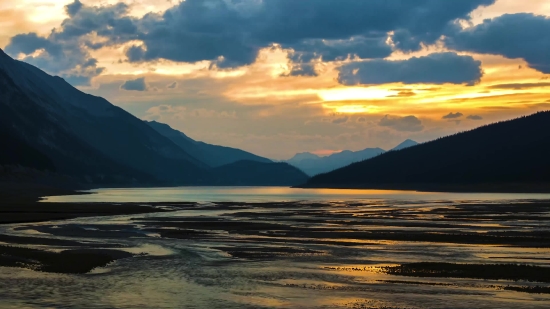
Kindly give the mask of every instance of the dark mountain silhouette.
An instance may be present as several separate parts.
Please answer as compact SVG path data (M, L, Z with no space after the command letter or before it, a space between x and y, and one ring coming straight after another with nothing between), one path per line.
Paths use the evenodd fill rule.
M288 160L286 162L300 169L311 176L329 172L345 166L372 158L386 152L384 149L378 148L368 148L363 150L354 152L347 150L324 157L320 157L311 153L300 153ZM400 150L419 144L409 139L391 150Z
M205 165L188 154L165 137L159 134L140 120L102 98L86 94L73 87L58 77L53 77L26 63L14 60L0 51L0 74L3 95L0 109L8 110L10 115L3 113L3 120L31 145L47 154L61 172L90 177L101 177L106 174L126 174L128 178L135 178L137 170L143 176L169 182L187 183L200 181L204 176Z
M53 77L26 63L14 60L0 50L0 147L0 165L9 166L10 173L39 174L42 182L48 182L52 178L49 174L30 172L26 168L38 171L55 171L55 178L97 186L106 185L128 185L132 184L147 185L211 185L215 184L234 185L241 183L256 185L297 184L306 180L297 177L293 167L271 163L267 160L239 150L204 144L188 139L190 147L185 146L185 135L181 135L175 142L157 131L148 124L101 98L86 94L73 87L58 77ZM268 161L260 167L250 163L246 164L234 163L238 159L251 159ZM228 162L237 165L223 166L213 170L208 163L203 163L203 159L218 165ZM186 148L193 150L196 157L186 152ZM234 171L241 179L226 172Z
M159 133L168 138L173 142L192 156L199 159L203 162L212 167L218 167L224 165L233 163L244 160L261 162L266 163L272 163L271 160L253 154L239 149L209 144L202 142L196 141L190 138L183 133L170 127L169 125L161 123L155 121L145 122Z
M215 168L215 175L218 177L214 185L229 185L252 186L294 186L306 182L309 178L304 172L286 163L268 163L253 161L239 161L234 163Z
M0 148L3 149L0 153L0 166L23 166L33 168L42 171L55 171L55 165L47 156L10 132L1 122L0 125Z
M36 152L45 155L54 166L54 170L60 173L75 176L82 182L89 183L119 183L123 182L130 183L137 181L150 181L155 178L145 173L118 164L96 150L86 143L75 136L69 131L67 123L52 110L57 107L55 103L48 105L37 104L29 95L14 83L12 79L0 67L0 121L4 128L4 136L3 141L7 143L2 145L3 156L16 156L12 151L10 141L16 141L29 147L20 146L18 156L22 155L21 151L26 150L26 156L39 160L31 162L18 161L20 165L39 168L43 159L38 159Z
M550 119L550 112L542 112L529 116L481 127L477 129L443 138L399 151L392 151L368 160L354 164L332 172L312 177L305 187L346 187L379 188L437 189L437 188L453 190L453 188L488 190L503 188L511 188L515 185L528 191L529 186L538 186L550 182Z

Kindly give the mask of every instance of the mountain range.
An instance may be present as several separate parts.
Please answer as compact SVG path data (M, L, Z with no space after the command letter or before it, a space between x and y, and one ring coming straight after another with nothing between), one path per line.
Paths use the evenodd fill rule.
M421 144L408 140L389 151L378 148L368 148L361 151L343 151L323 158L311 153L301 153L286 162L275 162L239 149L213 145L194 140L165 124L141 120L102 98L83 93L59 77L54 77L26 63L12 59L0 49L0 182L9 181L14 178L27 180L34 177L44 184L66 182L88 186L119 186L206 185L287 186L301 184L305 187L360 188L467 191L526 191L541 190L548 191L550 178L550 112L541 112L525 117L486 126ZM317 176L310 179L306 173Z
M358 188L409 189L417 190L484 191L488 192L501 191L547 191L550 183L550 119L550 112L547 111L516 119L488 125L469 131L438 139L427 143L397 151L391 151L371 159L311 178L304 187Z
M266 185L271 185L269 172L274 166L287 172L274 180L273 184L294 185L307 180L307 175L287 164L279 164L240 150L196 142L160 123L146 123L102 98L86 94L73 87L60 77L53 77L33 66L13 59L0 50L0 127L2 148L6 150L0 155L0 165L19 165L51 170L63 175L69 175L79 182L98 185L160 184L185 185L239 184L243 181L216 168L229 164L244 163L226 168L232 170L245 166L250 167L240 172L253 184L255 179ZM288 175L288 182L280 178Z
M382 154L386 152L386 150L379 148L367 148L360 151L353 151L345 150L328 156L322 157L309 152L296 154L294 157L286 161L288 163L300 169L310 176L316 175L332 171L354 163L366 160ZM418 143L412 140L408 139L389 151L395 151L418 145Z
M193 157L198 158L211 167L218 167L244 160L245 161L253 161L265 163L273 163L273 161L239 149L222 146L208 144L203 142L193 140L180 131L173 129L168 125L154 121L149 122L145 121L148 125L162 135L169 139Z

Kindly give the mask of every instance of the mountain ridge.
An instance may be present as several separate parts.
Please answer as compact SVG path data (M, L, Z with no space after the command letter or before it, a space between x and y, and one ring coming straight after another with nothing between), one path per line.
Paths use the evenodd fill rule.
M379 148L367 148L357 151L346 150L323 157L307 152L295 154L291 159L284 161L302 170L311 176L325 173L351 164L357 162L372 158L386 152L386 150ZM418 143L412 140L408 139L389 151L395 151L418 145Z
M514 188L523 191L546 184L550 184L550 163L547 159L550 155L550 112L546 111L510 120L487 125L468 131L455 134L400 151L388 152L380 156L311 178L303 187L373 188L425 190L438 190L437 188L453 191L457 188L474 191L480 190L495 191L497 187Z
M72 168L62 168L67 160L80 161L86 153L93 154L93 157L105 157L111 167L98 168L97 176L106 173L116 165L148 175L155 179L166 182L189 182L201 177L204 171L200 163L167 139L124 110L111 104L107 100L84 93L70 85L61 78L51 76L31 65L11 58L3 52L0 55L0 70L5 72L3 77L12 81L4 83L4 92L17 91L20 100L25 100L28 109L35 110L35 121L37 126L42 126L43 131L47 132L46 127L55 128L52 134L40 133L38 129L33 143L49 151L53 148L65 152L68 157L56 163L66 172L76 171L80 164L71 164ZM19 114L18 123L11 121L11 125L22 129L30 127L28 119L32 116L30 111L20 112L21 108L18 104L4 100L4 106ZM88 150L75 151L75 147L83 147Z
M211 167L219 167L227 164L231 164L243 160L248 160L266 163L273 163L273 161L236 148L214 145L194 140L178 130L174 129L167 124L162 123L155 121L146 121L144 122L162 135L166 137L192 156L202 161Z
M220 176L220 171L201 161L202 154L196 157L188 153L183 147L153 128L148 124L102 98L87 94L73 87L61 78L52 76L29 64L13 59L0 50L0 123L5 136L0 141L8 151L0 157L0 165L27 166L31 168L53 170L61 176L66 175L72 181L90 186L167 185L211 185L219 183L231 185L237 177L232 175ZM217 167L247 159L254 159L272 165L270 160L236 149L193 141L178 130L180 139L199 148L240 154L227 162L219 162ZM251 171L236 171L248 176L248 182L270 182L279 183L281 179L262 172L273 167L263 165L263 170L249 163L241 166L251 166ZM301 183L309 177L297 174L291 166L278 166ZM220 154L217 161L223 161L225 154Z

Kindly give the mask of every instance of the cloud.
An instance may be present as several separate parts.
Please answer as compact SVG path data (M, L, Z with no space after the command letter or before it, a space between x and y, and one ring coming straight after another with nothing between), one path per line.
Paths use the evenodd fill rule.
M344 117L337 118L333 120L332 121L333 124L342 124L348 122L349 118L349 116L342 116Z
M481 5L493 4L495 0L451 0L444 3L428 0L411 1L407 0L380 0L366 1L344 0L336 2L329 0L281 0L259 1L249 0L235 1L213 0L186 0L160 15L150 15L137 22L142 32L139 37L144 44L139 53L132 52L132 56L141 55L140 60L166 59L185 62L192 62L204 60L218 61L224 67L250 64L256 59L259 49L276 44L293 49L298 53L311 58L318 56L330 60L355 55L371 58L385 57L391 53L391 47L386 43L387 33L393 30L406 29L411 34L431 42L435 41L449 24L457 18L469 19L468 14Z
M403 90L396 90L399 92L395 95L391 95L387 97L411 97L416 95L416 92L412 91L414 90L405 89Z
M316 72L314 64L308 63L294 63L289 74L286 76L317 76L317 72Z
M483 118L482 116L476 115L471 115L467 116L467 119L472 120L482 120Z
M508 84L501 84L493 85L486 88L493 89L509 89L518 90L534 88L550 87L550 83L512 83Z
M67 14L72 17L73 16L77 14L80 9L82 9L83 5L79 0L75 0L73 3L66 5L65 9L66 9Z
M452 112L447 115L443 116L442 119L455 119L460 118L464 115L463 114L459 112L453 113Z
M122 84L120 88L129 91L146 91L147 89L147 85L145 81L145 78L141 77L134 80L129 80Z
M550 18L545 16L523 13L517 14L507 14L491 19L487 19L482 24L462 30L457 26L453 32L448 34L445 40L445 44L449 47L456 50L487 54L495 54L504 56L508 58L522 58L528 63L530 67L544 73L550 73L550 55L548 51L550 48Z
M238 114L234 111L218 111L204 108L192 109L182 106L176 106L163 104L163 105L154 106L148 109L144 118L148 120L166 121L169 119L178 119L178 120L195 118L206 119L236 119Z
M420 48L420 43L430 44L437 41L457 19L471 20L469 14L478 7L493 4L496 0L450 0L444 1L422 0L372 0L368 1L346 0L272 0L268 1L246 0L231 1L221 0L193 0L181 1L166 11L159 13L148 13L141 17L132 16L128 5L123 3L98 6L86 5L77 0L65 7L68 17L44 39L50 43L41 42L41 46L50 45L60 50L62 55L54 56L48 51L42 59L31 59L32 49L13 43L10 49L11 54L25 53L31 60L42 60L41 65L56 63L68 56L73 60L62 69L76 69L90 57L89 51L108 46L121 46L132 43L125 51L129 62L144 62L162 59L190 63L209 60L221 69L249 65L255 61L261 49L277 45L292 51L291 60L299 64L308 63L317 58L328 61L357 57L363 59L385 58L395 49L411 50ZM294 75L311 75L315 72L308 66L297 66ZM96 73L90 71L81 76L94 77ZM54 73L55 67L51 64L47 69ZM397 33L389 40L391 32Z
M304 68L313 67L313 61L339 61L351 58L372 59L389 57L393 51L392 47L387 43L387 35L381 34L376 38L357 37L353 37L349 39L341 40L327 40L323 39L307 40L302 41L296 44L291 44L283 45L283 48L289 48L293 50L289 53L289 57L294 67L304 71ZM309 69L307 75L313 76L317 74L313 69Z
M357 119L357 122L362 123L366 122L366 118L365 117L361 117Z
M34 33L20 34L11 38L9 43L4 50L13 57L23 54L22 60L38 67L51 74L59 75L74 85L88 85L90 80L103 72L104 68L98 67L97 60L90 55L89 49L96 49L106 45L92 42L93 35L109 37L109 44L114 44L123 33L126 38L118 40L123 41L132 37L126 34L132 26L131 20L123 15L128 14L128 6L123 3L98 7L88 7L77 0L65 7L67 13L70 17L63 21L60 28L53 29L47 37L42 37Z
M427 83L434 84L444 84L448 83L457 84L465 84L472 85L480 81L483 74L481 67L481 62L475 60L470 56L460 56L455 53L448 52L444 53L437 53L422 57L414 57L407 60L400 60L396 61L386 60L378 60L354 62L345 65L339 68L339 75L338 79L341 84L348 85L370 85L390 83L417 84Z
M385 117L380 120L379 125L385 127L389 127L397 131L411 132L415 132L422 131L424 128L421 121L416 117L411 115L411 116L402 117L386 115Z
M102 73L104 69L97 66L97 60L91 57L88 52L79 46L78 42L69 41L57 42L52 39L48 39L38 36L34 33L20 34L11 38L10 43L6 46L5 51L13 57L17 57L21 54L25 55L21 60L36 66L51 74L61 76L70 83L74 85L87 85L92 78Z
M302 60L309 60L319 58L323 61L329 61L344 60L350 57L357 57L363 59L385 58L392 54L392 48L387 42L387 36L384 34L380 34L375 37L366 37L360 36L347 39L329 40L323 39L307 40L307 39L296 44L291 44L283 45L284 48L292 48L294 51L290 58L296 61L298 57Z
M177 82L174 82L170 84L165 87L169 89L173 89L177 88L178 84Z

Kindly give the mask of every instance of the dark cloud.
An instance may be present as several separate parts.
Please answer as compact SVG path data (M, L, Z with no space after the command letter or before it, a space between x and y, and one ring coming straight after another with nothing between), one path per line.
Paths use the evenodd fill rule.
M65 7L67 14L72 17L73 16L77 14L83 6L83 5L79 0L75 0L73 3L69 4Z
M422 131L424 128L421 121L416 117L411 115L411 116L402 117L386 115L385 117L380 120L379 125L385 127L389 127L397 131L411 132L415 132Z
M25 55L23 60L44 70L51 74L59 75L74 85L84 85L89 84L92 78L102 73L105 69L97 66L97 60L90 56L88 49L96 49L108 45L124 42L137 37L131 35L132 29L137 30L130 18L125 16L128 11L128 6L122 3L97 7L86 6L77 0L65 7L67 13L70 17L63 21L60 28L56 28L46 37L41 37L34 33L22 34L12 37L5 49L7 53L13 56L17 56L21 53ZM87 36L93 34L108 38L107 43L94 43ZM41 53L33 54L39 50Z
M371 0L367 1L347 0L271 0L267 1L245 0L193 0L181 1L163 13L150 13L140 18L128 16L129 6L123 3L98 7L84 5L78 0L66 6L68 18L45 39L49 42L30 42L23 44L11 44L10 52L17 54L23 52L28 55L37 50L24 44L39 44L42 48L50 50L56 48L60 50L56 57L48 51L41 59L27 59L43 65L55 63L67 56L72 60L63 66L63 70L75 70L90 57L86 50L132 42L140 42L126 51L129 62L138 62L165 59L181 62L213 61L219 69L247 65L255 61L261 48L277 45L293 50L291 60L299 64L291 75L311 75L315 73L311 66L302 66L317 58L327 61L357 57L363 59L373 59L387 57L394 48L406 50L418 49L421 42L429 44L440 38L457 19L469 19L469 13L480 6L493 4L496 0L449 0L445 1L423 0ZM93 77L92 71L80 75ZM55 68L51 65L47 69L54 73ZM388 33L396 33L388 41ZM388 44L392 40L394 45Z
M482 24L463 30L456 27L454 32L449 34L445 41L447 46L457 50L488 54L495 54L504 56L508 58L522 58L533 68L544 73L550 73L550 34L550 19L545 16L522 13L517 14L507 14L491 19L485 20Z
M387 42L387 35L384 34L379 37L372 38L360 37L355 37L345 40L323 40L319 39L313 40L305 40L296 44L282 46L293 50L289 55L290 60L297 66L303 66L307 63L311 63L314 60L320 60L325 62L330 61L344 60L350 58L372 59L388 57L393 51L391 46Z
M490 89L509 89L518 90L534 88L545 87L550 87L550 83L511 83L509 84L502 84L494 85L487 87Z
M380 84L401 82L405 84L416 84L420 83L441 84L449 83L458 84L467 84L472 85L480 81L483 74L481 67L481 62L475 60L470 56L462 56L449 52L444 53L437 53L422 57L414 57L407 60L394 61L386 60L378 60L355 62L350 63L343 66L339 69L339 75L338 79L341 84L347 85L370 84Z
M333 120L332 121L333 124L342 124L348 122L349 118L348 116L342 116L344 117L337 118Z
M140 46L133 45L126 50L126 57L127 55L129 61L132 62L137 62L142 61L145 57L145 51L144 47Z
M129 80L125 82L125 83L121 85L121 89L127 90L130 91L145 91L147 90L147 86L145 80L145 78L141 77L143 78L138 78L134 80Z
M357 122L361 123L366 122L366 118L362 117L361 117L357 119Z
M129 11L129 6L124 3L120 2L113 5L106 5L97 7L93 6L87 6L80 4L77 5L78 9L73 11L73 15L63 21L60 28L56 29L52 32L53 39L60 41L82 38L84 43L88 43L88 47L98 48L123 42L133 39L137 39L138 30L136 23L136 19L126 16ZM85 36L90 34L96 34L101 37L105 37L110 40L102 44L94 44ZM67 12L80 1L75 2L66 6Z
M471 115L467 116L467 119L472 120L482 120L483 118L482 116L476 115Z
M460 118L464 115L463 114L459 112L453 113L452 112L447 115L443 116L442 119L455 119Z
M165 87L169 89L173 89L177 88L178 84L177 82L174 82L170 84Z
M42 49L49 53L56 54L62 53L62 49L60 45L54 43L45 38L39 36L35 33L29 33L27 34L20 34L15 36L11 38L10 43L5 49L6 52L12 54L22 53L25 54L30 54Z
M257 28L256 35L264 41L283 43L295 43L305 39L324 39L328 40L347 39L358 35L371 37L395 30L406 29L412 34L423 38L437 37L450 22L458 18L468 18L468 14L479 6L493 4L495 0L452 0L444 1L422 0L372 0L368 1L342 0L336 2L332 0L274 0L255 3L262 3L257 9L257 14L266 20Z

